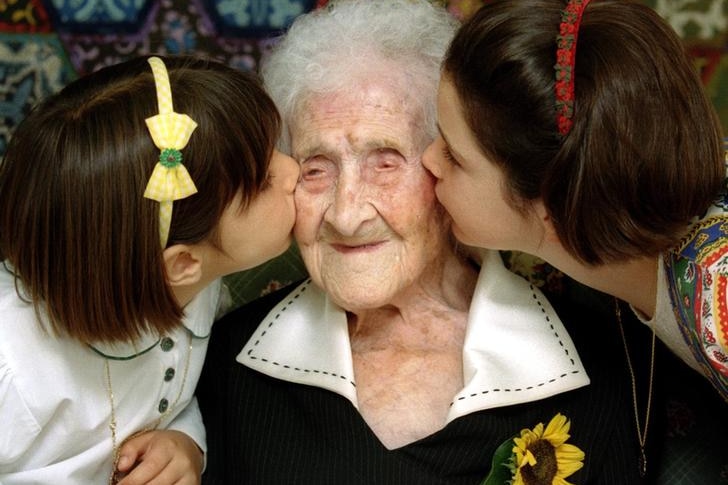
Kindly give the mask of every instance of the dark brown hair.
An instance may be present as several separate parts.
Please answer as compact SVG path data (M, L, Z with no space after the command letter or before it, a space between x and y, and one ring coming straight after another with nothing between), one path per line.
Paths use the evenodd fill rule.
M562 140L557 129L554 91L556 40L565 0L492 0L465 22L451 45L444 61L444 73L453 83L461 99L467 121L485 155L504 169L514 203L542 198L565 249L581 261L594 264L656 254L673 246L685 230L691 218L703 214L725 183L721 126L678 36L652 8L626 0L592 0L583 14L576 54L574 127Z
M35 303L36 312L45 314L51 330L85 342L131 340L148 330L164 332L180 324L183 312L167 285L158 229L159 204L142 196L160 152L149 135L144 119L158 113L154 79L146 58L139 58L99 70L74 82L36 107L14 132L0 168L0 251L17 277L19 294ZM242 192L242 211L259 192L266 181L269 161L280 129L279 115L255 76L212 61L187 57L163 57L168 70L175 112L187 114L199 124L183 151L183 162L199 192L174 204L168 244L208 242L219 245L218 222L225 208Z

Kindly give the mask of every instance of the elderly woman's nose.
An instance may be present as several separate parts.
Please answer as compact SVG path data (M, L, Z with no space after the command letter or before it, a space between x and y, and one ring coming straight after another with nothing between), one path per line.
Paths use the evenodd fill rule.
M348 175L341 175L337 181L336 188L333 194L333 199L324 216L325 221L330 224L341 234L345 236L352 236L356 234L357 230L363 223L376 217L377 212L373 204L371 188L357 176Z

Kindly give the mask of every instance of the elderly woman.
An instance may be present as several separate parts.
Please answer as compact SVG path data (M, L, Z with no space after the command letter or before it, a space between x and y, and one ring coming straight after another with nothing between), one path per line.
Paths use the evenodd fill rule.
M207 483L479 484L489 473L506 472L517 483L560 483L571 474L578 483L637 484L637 449L633 434L630 397L616 334L602 335L598 348L585 341L581 359L564 324L542 293L503 267L498 252L487 252L477 264L459 252L450 235L450 223L434 194L434 180L421 163L422 153L436 135L435 106L440 60L457 25L447 13L424 0L345 1L298 18L263 66L263 77L286 122L285 144L302 168L296 193L297 217L295 236L311 279L253 302L216 323L198 397L208 431ZM495 452L503 444L503 458L493 460ZM496 463L511 461L511 469Z

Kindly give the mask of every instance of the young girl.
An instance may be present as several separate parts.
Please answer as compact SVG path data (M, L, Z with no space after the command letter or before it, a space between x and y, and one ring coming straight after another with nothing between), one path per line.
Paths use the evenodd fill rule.
M35 108L14 133L0 170L0 250L4 258L0 278L0 483L7 485L38 483L88 484L95 483L198 483L205 453L205 431L193 393L202 366L210 329L221 299L221 276L255 266L286 250L295 217L293 194L299 171L296 162L273 149L280 130L276 108L252 76L215 62L185 58L151 58L126 61L79 79Z
M437 195L453 217L455 235L465 243L497 249L515 249L538 256L584 284L627 302L672 350L711 380L719 392L728 400L728 305L725 255L728 251L724 156L720 124L678 36L650 7L622 0L521 0L492 0L464 24L448 50L438 100L440 136L428 149L424 162L437 178ZM617 301L615 319L621 318Z

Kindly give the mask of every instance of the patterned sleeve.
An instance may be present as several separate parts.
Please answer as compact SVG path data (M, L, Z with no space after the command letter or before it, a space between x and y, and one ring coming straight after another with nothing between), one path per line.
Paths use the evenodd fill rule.
M673 251L665 255L665 266L673 310L682 333L704 373L723 397L728 401L728 194L723 193L716 200L705 216L695 223L690 232Z

